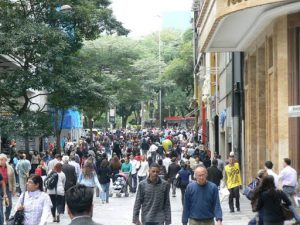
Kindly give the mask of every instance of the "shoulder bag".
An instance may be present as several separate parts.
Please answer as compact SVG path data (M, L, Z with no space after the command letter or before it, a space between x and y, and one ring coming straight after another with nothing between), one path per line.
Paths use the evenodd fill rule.
M24 209L20 210L17 210L14 215L15 216L13 216L7 221L7 225L23 225L24 223L24 217L25 217L24 213ZM24 206L25 195L26 191L23 194L21 204L21 206Z
M292 220L294 218L294 214L292 210L284 203L281 203L280 205L282 213L284 220Z

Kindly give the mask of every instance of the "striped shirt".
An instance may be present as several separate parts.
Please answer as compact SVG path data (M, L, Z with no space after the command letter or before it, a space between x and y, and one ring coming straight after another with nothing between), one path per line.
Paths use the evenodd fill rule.
M151 183L149 179L146 179L139 183L138 189L134 206L133 215L133 223L136 223L139 219L139 212L142 207L141 217L142 219L142 223L151 222L171 224L171 209L169 195L169 190L167 182L163 181L159 177L157 183Z

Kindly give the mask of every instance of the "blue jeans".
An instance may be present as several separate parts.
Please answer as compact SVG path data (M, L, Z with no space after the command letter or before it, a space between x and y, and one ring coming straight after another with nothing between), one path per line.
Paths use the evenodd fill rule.
M12 192L10 191L7 191L7 193L9 201L9 206L5 208L5 212L3 215L3 199L1 196L0 201L0 225L3 225L4 223L4 217L5 215L5 220L8 220L9 219L12 208ZM8 186L7 189L8 190Z
M135 192L136 192L137 186L137 173L131 175L132 185L132 191Z
M293 200L293 195L296 193L295 188L296 187L287 186L283 186L283 191L288 197L292 203L289 207L293 212L294 213L294 217L297 222L300 222L300 216L298 212L297 207L295 205L294 198Z
M105 183L107 184L101 184L102 191L101 192L100 197L101 195L101 199L104 203L105 200L108 204L109 200L109 189L110 183Z

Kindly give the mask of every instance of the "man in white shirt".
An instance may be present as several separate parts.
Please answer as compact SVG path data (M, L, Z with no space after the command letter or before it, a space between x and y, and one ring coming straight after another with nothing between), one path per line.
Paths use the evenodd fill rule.
M171 164L171 160L169 156L169 153L166 153L165 158L163 160L163 165L165 166L166 170L167 173L168 171L169 165Z
M283 170L280 172L279 177L279 181L282 181L282 188L283 192L287 194L287 195L290 199L292 203L293 204L288 207L293 211L296 222L292 225L300 225L300 215L299 215L293 199L293 197L296 193L297 183L297 174L296 170L291 167L291 160L288 158L284 158L283 161Z
M146 178L148 174L149 168L148 162L146 160L145 156L142 156L142 161L140 161L140 164L139 169L137 174L138 176L139 182L140 182L145 179L146 179Z
M59 154L56 154L54 159L53 159L50 161L49 161L47 169L47 174L48 174L54 169L55 165L59 162L61 162L62 158L63 157Z
M149 153L151 154L151 159L152 157L153 162L156 162L156 153L158 148L157 145L156 145L153 143L152 143L149 149Z
M265 168L267 172L267 174L273 176L276 189L277 187L278 189L278 180L279 178L277 174L272 170L273 166L273 163L270 161L266 161L265 164Z

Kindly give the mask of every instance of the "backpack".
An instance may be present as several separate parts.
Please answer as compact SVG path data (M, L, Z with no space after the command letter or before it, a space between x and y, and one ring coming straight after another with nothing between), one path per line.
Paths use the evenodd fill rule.
M44 182L44 185L46 189L53 189L57 187L58 179L58 173L53 171L46 177L46 178Z

